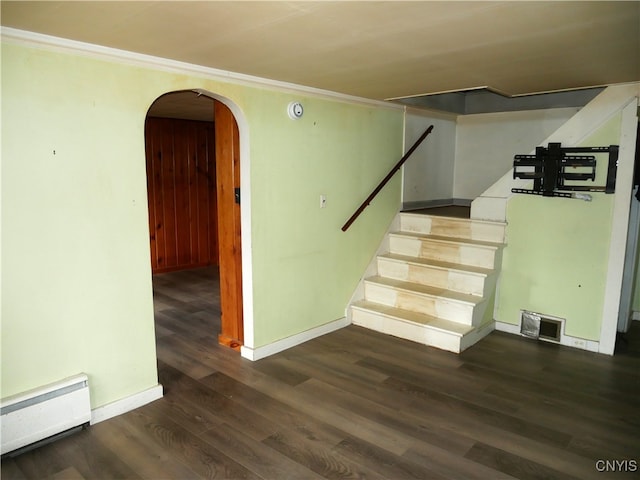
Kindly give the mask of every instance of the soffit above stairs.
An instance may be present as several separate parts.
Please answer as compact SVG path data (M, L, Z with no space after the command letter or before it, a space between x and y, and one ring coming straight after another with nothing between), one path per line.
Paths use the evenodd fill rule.
M265 2L225 1L187 2L34 2L2 1L0 22L5 26L192 63L200 65L374 99L388 99L486 87L510 96L640 81L640 2Z

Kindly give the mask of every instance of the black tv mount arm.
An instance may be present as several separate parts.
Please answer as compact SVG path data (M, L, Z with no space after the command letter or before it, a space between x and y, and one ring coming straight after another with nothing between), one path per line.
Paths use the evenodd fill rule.
M560 197L571 198L575 196L572 192L595 192L614 193L618 162L619 146L613 145L606 147L561 147L561 143L549 143L547 147L537 147L534 155L515 155L513 165L513 179L533 179L533 189L512 188L512 192L517 193L539 195L551 197ZM608 166L606 184L602 186L571 184L564 183L568 181L595 181L596 171L596 155L575 155L587 153L608 153Z

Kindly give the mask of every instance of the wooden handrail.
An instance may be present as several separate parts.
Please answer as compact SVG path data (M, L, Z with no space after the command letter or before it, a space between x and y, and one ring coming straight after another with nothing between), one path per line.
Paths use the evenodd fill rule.
M433 125L430 125L425 131L385 177L342 227L342 231L345 232L364 210L394 175L428 135L430 134L433 129Z

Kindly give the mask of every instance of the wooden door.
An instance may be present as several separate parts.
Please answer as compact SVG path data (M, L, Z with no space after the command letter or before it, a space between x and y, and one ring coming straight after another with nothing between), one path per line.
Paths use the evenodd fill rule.
M238 126L232 113L227 106L215 100L214 109L217 192L218 234L220 277L221 331L219 335L219 343L238 350L243 343L242 275L241 254L240 193L240 159Z

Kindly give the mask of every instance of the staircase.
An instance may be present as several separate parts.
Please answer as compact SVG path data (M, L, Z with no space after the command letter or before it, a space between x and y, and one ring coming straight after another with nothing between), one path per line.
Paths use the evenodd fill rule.
M364 299L353 302L350 307L351 320L353 324L442 349L458 353L474 344L494 329L493 314L496 280L501 260L501 251L504 244L505 223L408 213L399 213L399 231L388 233L388 253L379 254L376 259L377 274L364 279Z

